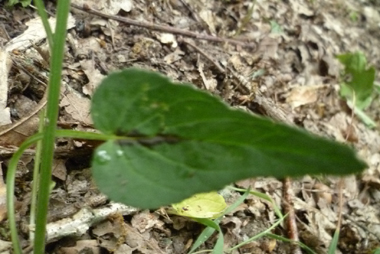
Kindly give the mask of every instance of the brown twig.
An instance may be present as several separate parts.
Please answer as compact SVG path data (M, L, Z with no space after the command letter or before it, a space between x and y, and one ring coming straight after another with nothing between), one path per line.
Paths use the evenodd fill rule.
M187 40L181 39L179 39L179 42L182 42L196 50L199 53L208 60L217 68L220 73L224 73L226 72L224 68L221 66L204 52L204 51L192 43Z
M250 91L247 87L243 86L237 74L236 74L229 68L226 69L222 67L219 63L215 61L207 54L200 48L195 45L187 40L180 40L178 41L182 42L196 50L199 53L214 65L222 75L227 73L227 70L231 73L232 73L235 78L239 81L237 84L239 90L245 94L249 94L250 92Z
M201 40L205 40L225 43L225 42L246 47L256 48L256 44L251 42L251 43L238 40L231 39L202 34L197 33L186 30L175 28L174 27L158 25L146 22L142 22L118 16L109 15L93 9L86 5L81 6L76 4L71 4L72 7L88 13L108 19L114 20L130 25L146 28L150 30L154 30L156 31L170 33L184 36L194 38Z
M288 238L293 241L291 253L298 254L302 254L302 252L299 246L296 242L299 242L298 231L296 223L296 218L295 213L293 207L292 197L293 195L291 186L291 182L290 178L286 177L282 182L283 182L283 200L282 204L283 212L288 215L287 216L285 220L285 227L287 234Z
M342 223L343 203L343 189L344 181L342 177L340 177L338 184L338 203L338 215L337 228L340 232L340 228Z
M181 42L191 47L208 60L216 67L221 74L225 74L226 72L226 71L219 63L215 61L207 54L201 49L192 43L187 40L181 39L179 39L179 42ZM225 87L226 91L228 91L228 84L229 83L225 82ZM223 96L224 98L228 94L228 93L229 92L225 92ZM240 86L240 82L239 84L238 82L238 86ZM244 91L248 93L250 92L248 91ZM238 87L240 88L242 87Z

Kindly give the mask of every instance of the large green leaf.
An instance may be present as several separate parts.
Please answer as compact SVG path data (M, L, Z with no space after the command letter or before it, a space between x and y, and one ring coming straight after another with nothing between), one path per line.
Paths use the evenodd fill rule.
M157 73L135 69L129 69L108 76L101 84L94 94L91 111L95 126L104 133L126 136L124 140L109 140L96 149L93 160L93 174L96 182L100 189L113 200L143 208L153 208L178 202L196 193L220 189L225 185L240 179L259 176L272 176L276 177L297 176L308 174L348 174L357 172L365 168L366 164L357 159L353 151L345 146L272 121L230 108L218 99L189 85L176 84Z

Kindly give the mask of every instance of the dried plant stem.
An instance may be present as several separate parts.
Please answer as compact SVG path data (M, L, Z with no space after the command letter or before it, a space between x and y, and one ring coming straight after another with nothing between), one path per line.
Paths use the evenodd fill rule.
M164 26L151 23L138 21L127 18L122 17L113 15L109 15L93 9L86 5L81 6L76 4L71 3L71 7L98 16L108 19L115 20L126 24L145 28L151 30L162 32L175 34L198 39L201 40L205 40L212 41L216 42L229 43L246 47L256 48L256 44L253 42L246 42L238 40L232 39L213 36L189 31L168 26Z
M294 242L299 242L298 231L296 223L296 218L295 213L293 208L293 204L292 200L293 194L291 186L291 179L287 177L282 181L283 183L283 200L282 204L283 212L288 215L285 219L285 228L287 233L287 237ZM302 254L302 252L299 245L297 244L292 244L292 248L291 253L298 254Z

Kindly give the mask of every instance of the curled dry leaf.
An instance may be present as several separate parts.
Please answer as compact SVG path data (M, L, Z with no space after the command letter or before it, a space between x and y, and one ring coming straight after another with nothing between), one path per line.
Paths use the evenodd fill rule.
M332 200L332 198L331 189L326 185L322 183L316 183L314 186L315 193L314 198L315 198L315 202L317 202L317 204L320 199L323 199L327 202L325 203L331 204Z
M286 100L287 102L291 104L292 108L296 108L304 105L313 103L317 101L318 97L318 89L322 88L320 86L301 86L293 88Z

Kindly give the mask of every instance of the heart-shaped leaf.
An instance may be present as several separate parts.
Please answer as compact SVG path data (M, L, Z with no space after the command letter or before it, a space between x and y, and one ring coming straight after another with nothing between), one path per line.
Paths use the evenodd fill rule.
M261 117L254 116L248 113L230 108L218 99L189 85L177 84L154 72L135 69L128 69L111 75L104 79L93 96L91 112L95 126L104 133L115 134L126 137L120 140L109 140L96 149L93 160L93 174L96 182L100 189L113 200L141 208L153 208L178 202L196 193L221 189L226 184L249 177L264 176L283 177L310 174L349 174L357 172L365 168L366 164L357 159L353 151L346 146L309 134L302 130L283 125Z

